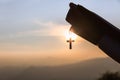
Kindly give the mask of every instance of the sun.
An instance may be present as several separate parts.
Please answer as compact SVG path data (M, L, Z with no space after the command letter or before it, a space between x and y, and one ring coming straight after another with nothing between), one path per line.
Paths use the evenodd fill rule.
M77 36L76 34L68 30L64 32L66 33L65 34L66 40L69 40L71 37L72 40L76 40Z

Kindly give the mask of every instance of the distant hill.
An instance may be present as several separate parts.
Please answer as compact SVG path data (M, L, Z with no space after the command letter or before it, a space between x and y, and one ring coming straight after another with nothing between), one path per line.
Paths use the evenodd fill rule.
M96 80L96 78L98 78L103 73L107 71L120 71L120 64L117 63L107 58L102 58L98 59L88 60L83 62L72 64L62 66L50 67L31 67L27 68L17 67L11 67L1 68L0 71L0 80Z

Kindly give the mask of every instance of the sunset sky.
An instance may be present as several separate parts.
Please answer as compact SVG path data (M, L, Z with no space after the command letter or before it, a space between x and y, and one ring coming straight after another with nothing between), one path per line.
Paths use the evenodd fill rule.
M69 51L68 43L66 42L65 33L70 27L70 23L69 25L65 20L66 15L69 9L69 3L72 2L82 5L88 9L98 14L110 22L117 27L120 28L120 16L119 18L120 12L120 0L0 0L0 64L1 66L12 65L36 65L34 66L41 65L51 65L49 66L56 65L74 63L85 60L90 59L102 57L107 57L104 53L95 46L78 36L76 40L73 44L73 49Z

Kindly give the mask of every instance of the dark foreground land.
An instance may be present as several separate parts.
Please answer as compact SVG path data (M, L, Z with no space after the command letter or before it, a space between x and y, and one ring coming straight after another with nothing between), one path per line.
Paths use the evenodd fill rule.
M99 59L95 59L82 62L73 64L66 65L62 66L50 67L33 67L35 66L27 67L6 67L0 68L0 80L95 80L102 75L102 73L106 72L107 71L119 71L120 69L120 65L117 63L107 58L101 58Z

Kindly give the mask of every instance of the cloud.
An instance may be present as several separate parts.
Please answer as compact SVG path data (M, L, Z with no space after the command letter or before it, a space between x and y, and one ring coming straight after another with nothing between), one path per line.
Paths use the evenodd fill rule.
M64 34L68 29L69 31L69 25L65 24L61 24L55 23L51 21L47 21L33 20L31 24L34 26L32 27L38 27L34 29L26 30L22 31L11 34L1 36L0 39L13 38L21 37L28 36L64 36Z
M40 26L41 28L41 26L45 28L43 28L38 31L38 30L32 32L45 32L45 35L58 36L63 36L65 31L68 30L69 30L69 25L65 24L60 24L56 23L49 21L51 22L44 22L37 20L34 21L35 24ZM42 31L42 29L43 29L43 30Z
M33 23L34 25L39 26L39 28L34 30L25 31L23 32L19 32L18 35L26 35L39 36L64 36L64 32L67 30L69 30L69 26L64 24L59 24L49 21L50 22L45 22L37 20L34 20Z

